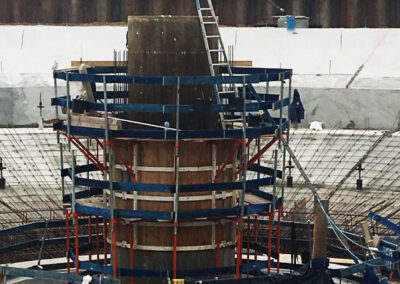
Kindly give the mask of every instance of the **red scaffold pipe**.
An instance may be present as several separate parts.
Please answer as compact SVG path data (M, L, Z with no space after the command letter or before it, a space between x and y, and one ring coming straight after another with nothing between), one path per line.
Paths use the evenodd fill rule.
M106 262L108 262L107 257L107 218L103 218L103 231L104 247L104 265L105 265L109 264Z
M70 273L70 259L69 255L70 251L70 229L69 220L70 214L68 210L66 210L66 241L67 259L67 272Z
M247 164L247 168L249 168L268 150L278 139L278 137L273 137L273 139L266 145L255 155L249 160ZM243 170L243 163L240 168L235 174L236 178Z
M242 256L243 238L243 234L242 230L241 225L243 221L243 218L238 218L237 223L238 221L238 226L237 245L237 252L236 271L236 278L241 278L240 265L241 267L242 261Z
M113 252L112 250L113 256L113 268L114 278L116 281L118 277L117 258L117 221L119 220L115 219L111 219L111 223L113 227L112 244Z
M238 141L234 148L230 153L221 167L219 167L216 173L214 180L214 182L218 182L218 179L220 175L221 175L225 168L228 164L233 158L238 149L241 147L241 141Z
M58 135L62 134L63 135L71 142L88 158L100 171L109 173L108 172L108 170L98 159L98 157L97 157L91 153L89 149L81 143L78 139L73 136L68 136L68 134L60 131L58 131L57 134Z
M278 209L278 216L277 233L277 273L279 273L280 269L280 245L281 239L280 241L281 235L281 215L283 208L281 205Z
M274 215L274 212L272 212L268 214L269 218L269 222L268 237L268 274L271 274L271 255L272 237L272 219Z

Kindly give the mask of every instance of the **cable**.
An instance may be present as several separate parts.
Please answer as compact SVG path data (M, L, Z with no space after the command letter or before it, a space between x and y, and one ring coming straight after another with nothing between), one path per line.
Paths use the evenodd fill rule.
M327 220L332 227L334 233L342 245L353 258L358 262L364 263L368 266L386 266L384 265L375 265L365 262L358 258L355 254L343 241L338 234L339 233L345 238L352 242L352 243L369 251L371 251L371 249L361 245L351 239L339 228L336 225L327 213L322 203L318 193L308 177L304 171L300 163L295 157L295 155L289 146L286 140L282 139L284 145L295 163L296 166L305 180L313 194L313 195L319 204L321 208L324 213ZM398 261L392 263L392 264L400 263L400 258ZM386 255L384 252L377 250L377 251L382 253Z
M163 129L166 130L170 130L177 131L175 130L177 129L168 127L164 126L161 126L153 124L152 124L136 121L124 119L113 117L109 117L109 119L117 120L120 121L135 124L146 126L157 128Z
M321 201L319 197L316 197L316 199L320 205L320 206L326 217L331 226L332 226L334 234L335 234L337 238L340 242L342 245L348 252L352 257L352 258L358 262L362 262L362 260L357 257L351 250L352 249L348 248L341 238L339 236L336 230L335 229L335 225L331 224L333 223L329 216L327 214Z
M374 251L367 247L363 246L357 243L351 239L346 235L345 235L341 229L339 229L330 217L325 210L319 197L317 196L316 198L329 223L332 227L334 233L342 245L355 260L362 263L366 264L367 266L374 267L378 267L387 266L385 265L379 265L371 264L362 260L356 256L352 250L345 244L339 236L337 232L337 231L341 233L342 237L343 236L354 244L359 246L369 251ZM400 263L400 259L392 263L389 265L394 265L398 263ZM378 250L376 251L384 254L384 252L379 250Z
M279 10L283 13L285 12L285 9L284 9L279 6L272 0L268 0L269 3L273 6Z
M335 230L337 231L344 237L355 245L356 245L366 250L367 250L371 251L372 250L368 247L362 245L356 242L347 236L334 222L327 213L323 207L321 202L319 198L317 198L318 201L328 221L332 227L335 232Z

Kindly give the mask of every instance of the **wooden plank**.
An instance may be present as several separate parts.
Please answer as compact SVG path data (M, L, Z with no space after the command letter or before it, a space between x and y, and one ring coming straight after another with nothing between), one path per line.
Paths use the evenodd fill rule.
M368 226L368 223L369 222L365 221L361 223L362 230L364 235L365 242L368 246L372 246L373 248L374 244L373 246L373 241L370 234Z
M314 201L314 217L313 248L312 257L313 259L320 258L326 258L327 254L327 243L328 223L325 215L318 201ZM329 204L329 200L321 200L322 205L323 205L326 212L328 212Z
M82 64L85 64L90 66L105 67L113 67L115 63L113 62L115 61L71 61L71 66L74 67L78 67ZM125 66L127 65L127 61L119 61L117 66Z
M361 223L362 230L364 235L365 243L368 247L378 247L378 245L380 240L379 236L376 236L373 238L371 236L370 231L369 233L368 223L369 222L365 221ZM373 259L376 259L377 257L376 253L375 252L371 250L370 253ZM380 273L380 267L376 267L375 270ZM377 241L374 241L375 240Z
M82 64L85 64L91 66L107 67L114 66L114 61L71 61L71 66L74 67L78 67ZM234 61L230 61L231 66L234 67L252 67L254 63L250 60L236 60ZM120 61L118 65L119 66L127 66L128 62L126 61Z
M245 198L245 202L249 204L259 204L267 203L271 202L267 200L252 194L246 193Z
M253 66L253 62L250 60L243 60L239 61L230 61L231 66L234 67L251 67Z
M94 128L105 129L105 118L100 117L90 116L78 114L71 114L71 125L74 126L78 126ZM122 129L122 125L121 121L110 119L109 120L109 129L112 130L120 130ZM61 114L60 117L61 120L67 120L67 115L65 114Z

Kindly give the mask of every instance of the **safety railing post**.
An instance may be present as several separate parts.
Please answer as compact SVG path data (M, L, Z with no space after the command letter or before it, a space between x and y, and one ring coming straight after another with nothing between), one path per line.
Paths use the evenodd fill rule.
M129 241L130 245L130 268L133 269L134 267L134 223L131 221L129 224L129 231L130 237ZM134 284L135 280L135 278L133 277L131 277L131 284Z
M79 275L80 266L79 259L79 217L77 213L75 212L73 215L75 219L75 247L76 267L76 275Z
M99 225L99 218L100 217L96 216L96 249L97 261L101 260L100 259L100 242Z
M291 100L292 94L291 96L292 82L292 72L290 69L289 74L289 78L288 97L287 118L286 124L287 126L286 132L287 134L287 143L289 143L290 135L290 127L291 123L290 118L290 108ZM281 185L281 198L282 202L284 201L285 193L286 170L286 155L287 147L284 143L283 148L282 174Z
M107 82L105 74L103 76L103 83L104 105L105 127L105 133L106 145L108 149L108 159L109 165L108 169L109 175L109 180L110 200L109 202L111 234L111 239L112 247L111 258L113 269L114 279L117 279L118 273L117 268L116 235L117 220L115 214L115 193L113 188L114 176L114 172L115 156L111 144L111 140L109 136L109 127L108 104ZM105 240L106 243L106 237Z
M58 91L57 80L55 71L53 71L54 87L54 96L57 100L58 96ZM56 118L59 118L59 108L57 105L55 110L56 116Z
M76 211L76 185L75 181L76 169L76 154L74 150L72 152L72 170L71 168L72 176L72 191L71 208L73 213L77 212Z
M254 249L255 253L254 259L255 257L255 261L257 261L258 257L258 246L257 248L258 244L258 217L256 214L255 218L254 227L254 247L255 245Z
M61 172L64 168L64 159L63 144L59 142L60 156L60 166ZM65 178L63 175L61 178L62 200L63 200L65 193ZM59 141L59 138L58 139Z
M283 108L284 90L284 73L280 73L281 86L280 89L280 94L279 99L280 97L279 115L279 129L278 133L279 141L279 148L281 149L282 146L281 139L283 131Z
M268 214L269 221L268 226L268 262L267 271L270 276L271 273L271 259L272 241L272 228L273 218L274 212L271 212L269 213Z
M245 100L246 92L246 78L247 77L243 76L242 87L243 104L242 121L242 160L243 164L242 181L242 188L240 196L240 216L243 218L245 214L244 209L244 204L246 187L247 169L248 162L247 159L246 139L247 135L246 130L247 132L246 126L247 128L246 115L246 98Z
M288 118L287 123L287 130L288 136L287 134L288 140L289 143L290 130L291 126L290 113L290 105L292 101L292 70L290 70L289 73L289 79L288 96L289 100L288 104L287 115Z
M281 205L278 209L277 226L277 273L281 272L280 271L280 255L281 237L281 219L282 207Z
M278 150L275 149L274 152L274 165L273 182L273 188L272 205L272 210L271 210L273 213L276 209L276 198L277 180L277 176L278 158Z
M70 106L71 101L70 90L70 85L69 74L67 71L66 76L66 90L67 100L66 104L67 108L67 126L68 150L71 150L71 143L70 139L71 131L71 104Z
M250 261L250 224L251 220L249 215L247 218L247 238L246 242L247 246L246 247L247 259L246 259L248 264ZM251 276L250 275L248 271L247 273L247 277Z
M179 154L179 144L180 110L180 77L177 77L177 82L176 105L176 125L175 148L175 182L174 205L174 221L173 226L174 224L173 248L173 278L176 279L177 277L177 256L178 234L178 215L179 205L178 207L179 199L179 170L180 172L179 163L180 159Z
M92 260L92 216L89 216L88 219L88 241L90 246L89 249L88 253L89 255L89 262L93 261Z

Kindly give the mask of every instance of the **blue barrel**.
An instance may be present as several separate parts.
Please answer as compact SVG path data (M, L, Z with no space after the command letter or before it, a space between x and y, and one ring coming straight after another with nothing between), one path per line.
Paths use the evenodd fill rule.
M287 30L291 32L295 31L296 25L296 21L294 16L287 16L286 18L286 22Z

